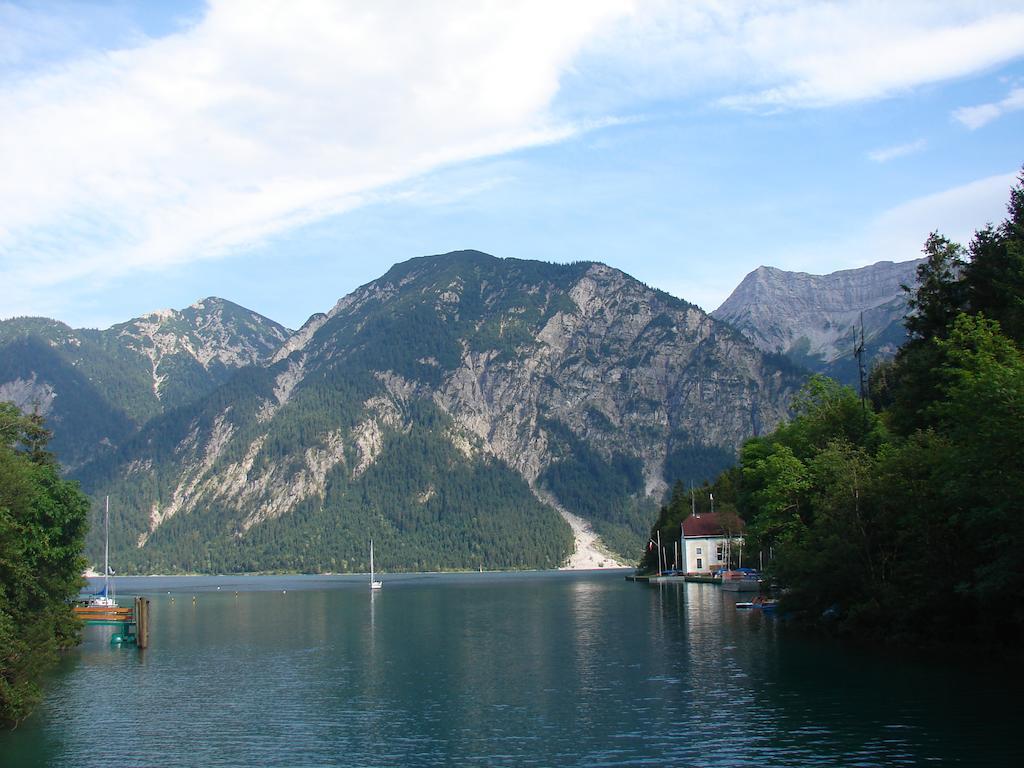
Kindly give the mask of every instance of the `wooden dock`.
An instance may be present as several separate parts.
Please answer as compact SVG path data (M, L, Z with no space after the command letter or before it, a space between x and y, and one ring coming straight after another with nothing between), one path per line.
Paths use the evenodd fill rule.
M119 626L121 631L114 634L111 640L112 644L133 644L142 649L148 648L149 634L150 602L147 598L135 597L133 607L109 606L75 606L72 612L87 625L106 626Z
M680 574L668 575L649 574L649 575L630 574L625 576L626 581L649 583L653 584L662 583L681 583L685 582L696 583L704 583L720 585L722 580L708 575L694 574L678 575Z

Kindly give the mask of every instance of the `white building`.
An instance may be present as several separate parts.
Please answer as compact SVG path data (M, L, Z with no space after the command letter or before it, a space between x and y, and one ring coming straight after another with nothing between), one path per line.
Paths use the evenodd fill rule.
M717 512L688 516L682 523L683 547L683 572L694 574L710 574L726 566L730 547L742 546L743 521L730 514L729 521L733 530L728 531L724 528Z

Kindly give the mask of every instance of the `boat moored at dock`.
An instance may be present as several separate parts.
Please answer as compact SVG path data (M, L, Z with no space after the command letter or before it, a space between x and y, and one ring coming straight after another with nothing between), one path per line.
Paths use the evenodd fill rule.
M722 589L726 591L743 592L756 592L761 590L763 582L760 573L753 569L747 568L737 568L737 569L722 571L720 576Z

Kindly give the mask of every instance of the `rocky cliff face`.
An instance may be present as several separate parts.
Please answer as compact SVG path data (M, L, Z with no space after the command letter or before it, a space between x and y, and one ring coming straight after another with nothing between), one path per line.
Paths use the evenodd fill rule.
M125 535L139 567L185 567L174 557L198 555L183 542L198 535L207 558L227 569L286 567L327 569L360 556L340 531L370 527L383 552L408 549L404 567L465 567L477 558L494 566L516 564L515 548L495 526L512 526L517 532L549 530L532 546L531 565L567 556L547 541L564 542L568 528L538 497L550 498L591 522L613 547L631 556L650 523L651 508L674 479L699 480L727 464L741 440L777 425L801 377L764 356L743 336L684 302L646 287L621 272L599 264L553 265L463 252L408 261L341 300L286 341L266 365L251 366L193 405L158 419L115 456L81 475L96 492L115 490L128 506ZM309 559L287 549L304 540ZM487 543L478 552L462 541Z
M892 355L903 339L902 320L906 310L906 297L900 285L914 285L919 260L899 263L882 262L866 267L823 275L790 272L763 266L749 274L712 316L730 323L764 351L781 353L816 371L856 370L851 361L854 343L853 330L863 319L866 348L872 357Z
M514 467L533 484L554 459L546 448L552 436L542 423L553 420L567 426L574 435L607 457L624 451L642 462L645 495L661 496L666 489L665 462L676 441L687 440L704 445L736 448L741 440L779 422L785 412L785 395L793 382L771 368L742 341L696 308L654 292L615 269L594 264L575 279L564 294L573 304L537 325L532 343L524 344L515 358L502 357L493 350L466 351L432 396L459 425L480 439L487 449Z

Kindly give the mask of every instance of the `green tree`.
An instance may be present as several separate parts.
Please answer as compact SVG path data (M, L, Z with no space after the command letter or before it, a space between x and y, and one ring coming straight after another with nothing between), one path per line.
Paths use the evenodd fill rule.
M1002 333L996 321L964 315L957 320L948 339L937 342L946 362L939 374L945 398L931 406L940 430L948 437L955 449L955 459L948 467L946 487L949 500L962 516L970 547L978 557L973 564L969 586L986 608L995 609L1003 600L1009 600L1006 610L1016 615L1018 623L1024 626L1024 610L1011 598L1024 588L1024 462L1020 461L1024 444L1024 352Z
M926 261L918 267L916 287L902 286L908 293L908 312L904 319L910 338L897 354L893 369L875 379L884 386L877 399L891 402L891 424L900 434L909 435L915 430L929 427L928 406L942 396L934 381L933 371L941 364L939 350L931 341L945 336L956 317L967 308L967 288L963 280L966 253L960 245L934 232L928 238L923 249Z
M48 435L38 414L24 416L11 403L0 403L0 721L11 726L26 717L40 697L39 676L56 658L58 651L78 641L78 623L72 615L69 600L78 592L85 563L81 555L89 503L75 483L61 479L56 462L45 448Z
M963 271L967 303L972 313L981 313L999 322L1003 333L1020 344L1024 341L1024 170L1011 193L1011 198L1007 208L1009 216L999 227L990 225L976 232L969 247L970 260Z
M911 336L911 342L943 335L957 314L964 309L966 302L965 288L962 282L962 275L965 267L963 247L934 231L928 236L923 251L926 261L917 268L917 284L914 288L903 286L904 291L908 293L908 314L905 320L906 327Z
M783 545L800 541L808 523L808 509L806 501L806 494L810 487L807 467L794 453L790 447L781 443L772 443L765 455L756 457L748 453L744 454L744 480L751 490L749 500L757 511L751 533L762 546Z

